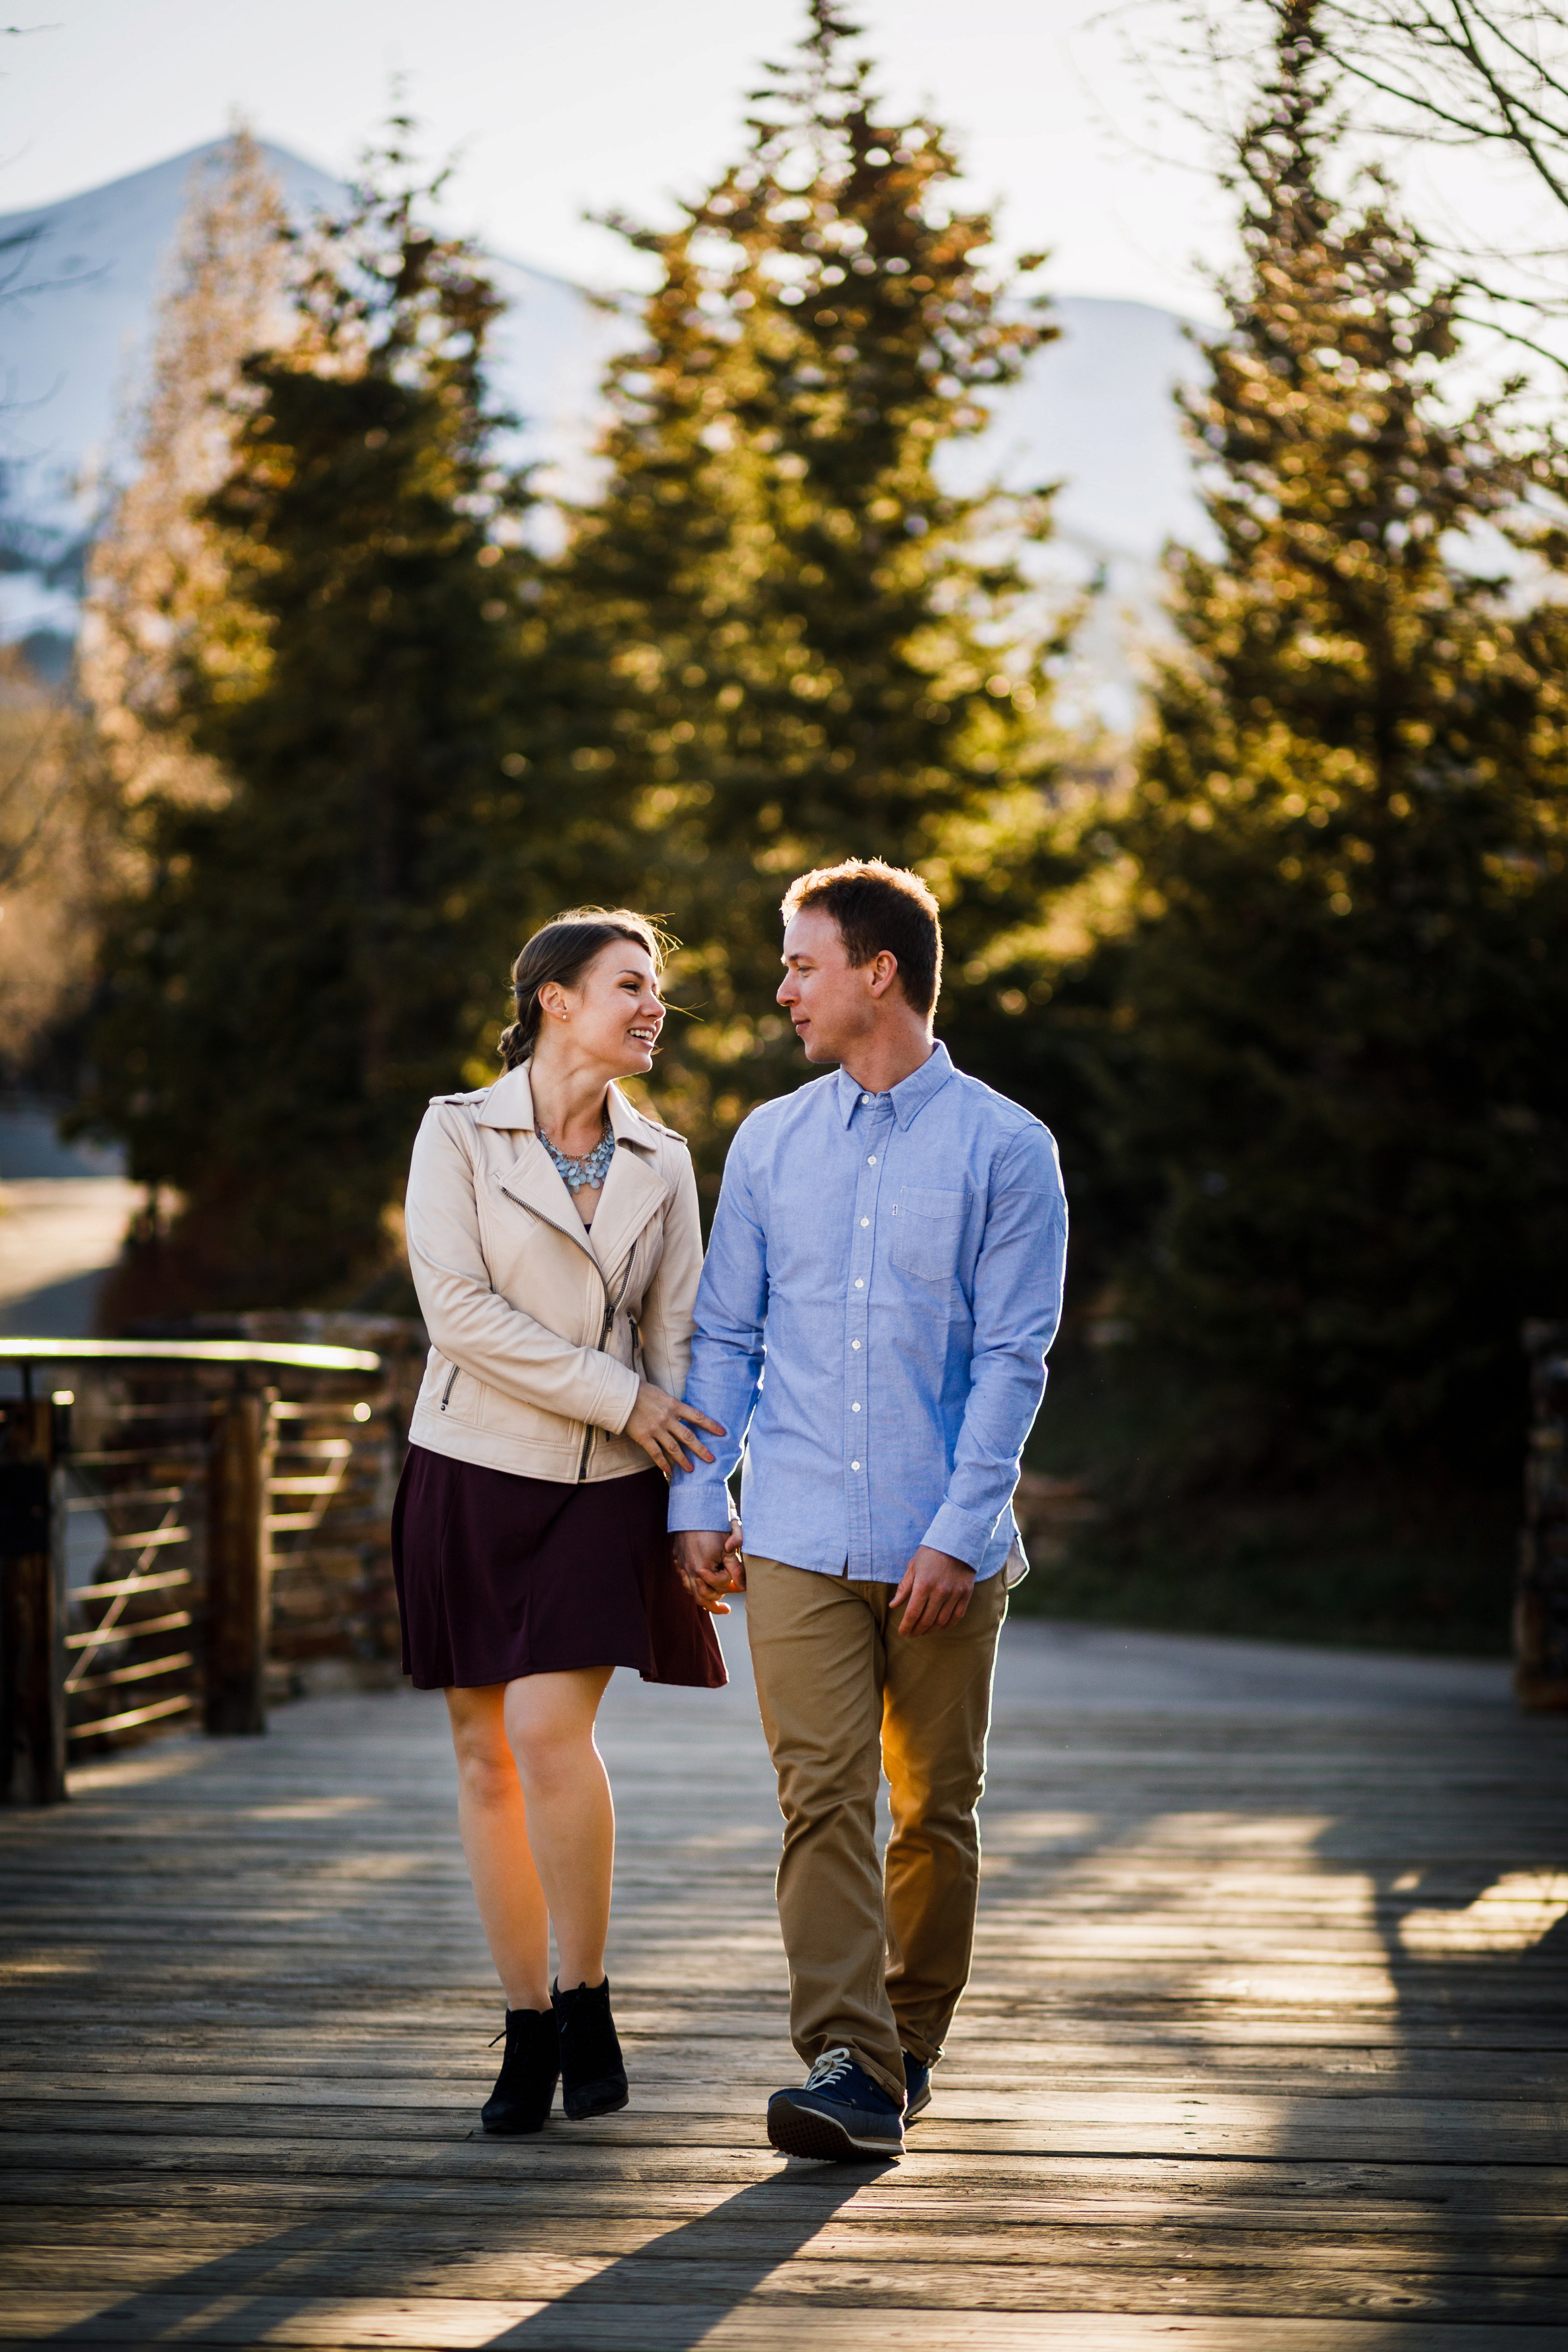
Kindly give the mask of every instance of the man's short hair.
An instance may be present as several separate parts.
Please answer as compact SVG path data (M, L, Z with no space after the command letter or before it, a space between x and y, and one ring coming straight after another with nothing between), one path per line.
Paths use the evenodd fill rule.
M891 866L879 859L850 859L833 866L813 870L793 881L781 905L784 924L805 908L819 908L835 920L852 967L861 968L885 949L896 958L899 981L910 1007L928 1020L935 1008L941 983L942 951L939 904L929 886L914 872Z

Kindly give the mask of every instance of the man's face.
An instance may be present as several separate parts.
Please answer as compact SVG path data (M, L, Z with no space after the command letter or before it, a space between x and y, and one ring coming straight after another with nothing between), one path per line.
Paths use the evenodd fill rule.
M850 964L837 924L823 908L807 907L795 916L784 931L783 949L785 975L775 1000L788 1013L810 1063L839 1064L876 1025L878 959L858 969Z

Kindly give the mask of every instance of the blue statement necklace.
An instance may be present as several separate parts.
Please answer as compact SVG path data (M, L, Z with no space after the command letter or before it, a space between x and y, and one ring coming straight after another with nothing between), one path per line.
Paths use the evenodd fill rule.
M574 1194L584 1188L602 1188L614 1158L616 1144L613 1129L607 1124L599 1142L588 1154L577 1159L570 1158L559 1150L542 1127L536 1127L535 1130L565 1184Z

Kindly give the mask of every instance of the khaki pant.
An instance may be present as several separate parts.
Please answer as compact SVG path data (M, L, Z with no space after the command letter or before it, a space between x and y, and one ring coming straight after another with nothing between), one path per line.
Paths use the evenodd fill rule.
M983 1787L994 1651L1007 1600L1002 1573L978 1583L964 1618L939 1633L903 1637L889 1607L896 1586L804 1570L752 1556L747 1561L747 1622L762 1717L777 1776L784 1833L775 1891L790 1971L792 2041L808 2066L826 2050L842 2046L896 2098L904 2095L901 2049L934 2063L969 1975L978 1884L979 1842L975 1810ZM878 1871L875 1806L883 1765L890 1785L891 1831L883 1871Z

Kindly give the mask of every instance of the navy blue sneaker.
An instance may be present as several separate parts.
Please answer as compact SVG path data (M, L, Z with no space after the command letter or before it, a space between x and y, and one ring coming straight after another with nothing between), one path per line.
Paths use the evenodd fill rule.
M767 2115L768 2136L772 2146L788 2155L833 2161L849 2160L858 2157L897 2157L903 2152L901 2107L854 2061L847 2048L826 2052L815 2063L803 2087L776 2092L769 2101Z
M931 2105L931 2067L906 2050L902 2053L906 2087L906 2104L903 2119L906 2126L918 2118Z

